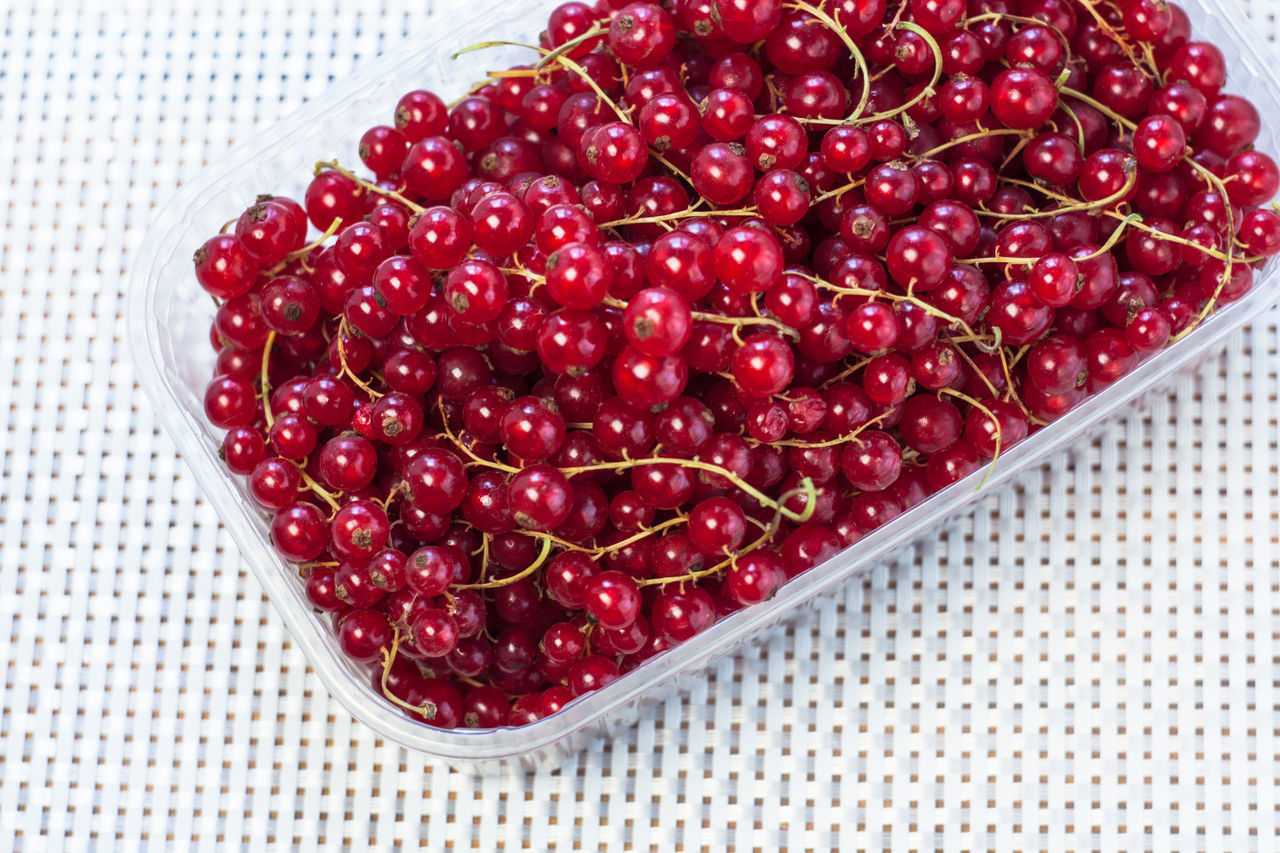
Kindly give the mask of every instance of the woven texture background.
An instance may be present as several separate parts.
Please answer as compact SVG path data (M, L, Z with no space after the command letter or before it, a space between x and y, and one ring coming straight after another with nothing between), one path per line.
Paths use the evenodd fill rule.
M130 260L159 205L204 163L428 21L423 0L370 2L10 2L0 12L0 163L12 164L0 207L4 237L0 255L0 446L3 450L0 549L0 850L351 848L372 844L459 850L826 850L830 849L1267 850L1276 847L1280 749L1276 714L1280 673L1277 315L1274 311L1173 391L984 504L925 545L713 671L692 693L548 775L467 776L382 743L332 701L294 648L151 413L129 366L121 306ZM1246 9L1270 39L1276 36L1275 1Z

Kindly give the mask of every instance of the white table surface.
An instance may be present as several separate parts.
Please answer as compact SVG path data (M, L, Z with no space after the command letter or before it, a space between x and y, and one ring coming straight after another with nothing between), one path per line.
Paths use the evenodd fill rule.
M384 744L329 698L290 641L148 408L128 360L122 298L131 260L158 206L209 160L429 21L424 0L367 2L9 1L0 12L0 163L11 165L0 204L0 342L3 481L0 498L0 850L352 849L369 845L461 850L825 850L832 849L1267 850L1276 848L1280 653L1277 312L1231 340L1225 354L1086 446L1064 453L927 544L712 672L705 685L551 774L471 777ZM1248 12L1271 39L1280 2L1254 3Z

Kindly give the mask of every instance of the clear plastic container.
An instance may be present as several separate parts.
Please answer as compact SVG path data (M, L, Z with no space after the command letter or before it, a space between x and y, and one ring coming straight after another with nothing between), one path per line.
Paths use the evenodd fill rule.
M1003 455L996 464L941 492L820 566L789 582L774 599L731 615L702 634L548 718L518 729L444 731L410 720L371 689L367 674L340 654L325 618L312 611L295 571L276 554L269 541L267 523L247 495L243 481L228 474L217 456L221 435L204 418L202 399L215 357L207 341L214 306L196 283L190 264L193 250L263 191L300 197L315 161L336 158L356 166L355 144L364 127L387 122L402 92L428 87L448 97L462 92L488 70L527 61L529 52L506 48L449 59L462 46L498 39L533 41L554 2L521 3L520 15L511 15L511 4L488 0L433 20L430 30L400 46L208 168L181 189L156 218L132 270L127 317L139 378L167 429L308 660L328 689L354 716L394 742L464 767L486 770L510 761L532 767L554 765L602 732L634 722L643 709L700 675L707 663L729 653L818 596L830 593L927 535L976 501L980 482L985 495L1122 411L1131 410L1145 393L1163 392L1171 375L1217 351L1224 338L1276 301L1276 266L1268 266L1246 298L1221 310L1185 339L1141 364L1133 373ZM1196 37L1222 46L1229 62L1229 90L1250 97L1266 119L1256 147L1274 153L1280 120L1280 97L1262 46L1236 23L1245 20L1239 5L1229 0L1184 0Z

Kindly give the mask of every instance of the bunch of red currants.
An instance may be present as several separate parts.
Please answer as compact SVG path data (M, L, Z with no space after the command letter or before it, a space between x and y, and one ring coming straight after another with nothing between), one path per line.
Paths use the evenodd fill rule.
M218 303L212 334L218 360L204 403L209 421L227 431L220 454L266 513L277 552L297 567L313 607L331 614L335 640L386 699L435 727L520 726L549 715L735 611L770 598L783 584L991 460L1251 289L1256 268L1280 249L1280 217L1267 204L1280 183L1276 162L1253 147L1260 116L1246 99L1227 93L1223 52L1191 38L1186 13L1163 0L684 0L662 3L604 1L556 7L529 64L495 72L450 106L426 90L403 95L391 124L370 128L358 142L364 173L321 162L302 202L265 195L195 253L195 276Z

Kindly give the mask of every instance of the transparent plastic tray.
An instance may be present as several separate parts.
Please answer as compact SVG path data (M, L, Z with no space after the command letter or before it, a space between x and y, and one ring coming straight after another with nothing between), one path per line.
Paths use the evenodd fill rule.
M431 19L430 29L396 48L204 170L164 207L144 240L131 276L127 318L139 378L163 423L304 654L329 691L358 719L396 743L474 770L495 769L510 761L530 767L554 765L601 733L633 723L646 705L664 698L701 673L708 663L729 653L805 604L887 561L973 503L979 497L991 491L1154 392L1162 393L1171 375L1218 351L1222 340L1276 300L1276 266L1269 265L1246 298L1219 311L1184 340L1144 362L1133 373L1003 455L989 473L984 470L934 496L825 563L791 581L770 601L735 613L703 633L548 718L518 729L444 731L410 720L371 689L366 673L343 658L325 618L312 611L295 571L273 552L266 522L247 495L243 481L228 474L217 456L222 434L205 420L202 400L215 356L207 341L214 306L195 281L190 260L194 249L264 191L301 197L315 161L337 159L358 166L355 145L364 127L388 122L400 94L413 88L430 88L448 98L462 92L489 69L528 60L528 51L501 49L449 59L458 48L488 40L534 41L553 2L511 4L486 0ZM1264 47L1235 23L1245 20L1239 6L1229 0L1185 0L1195 37L1223 47L1230 69L1228 89L1253 99L1265 123L1256 147L1275 153L1280 99Z

